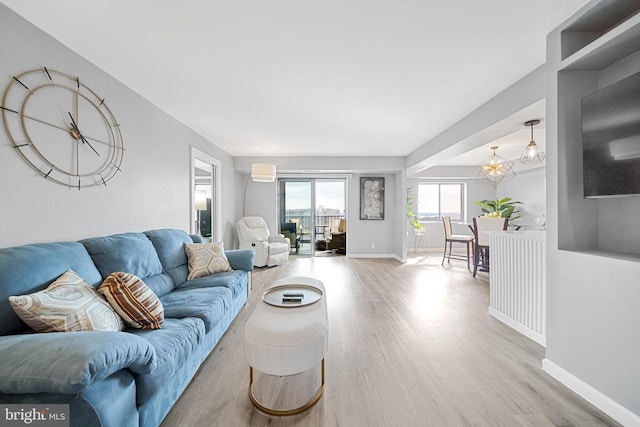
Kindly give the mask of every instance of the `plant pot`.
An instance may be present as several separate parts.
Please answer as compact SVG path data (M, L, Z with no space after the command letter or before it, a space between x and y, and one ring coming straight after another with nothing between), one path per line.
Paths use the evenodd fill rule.
M421 229L414 228L413 230L414 236L422 236L426 233L426 229L424 228L419 228Z

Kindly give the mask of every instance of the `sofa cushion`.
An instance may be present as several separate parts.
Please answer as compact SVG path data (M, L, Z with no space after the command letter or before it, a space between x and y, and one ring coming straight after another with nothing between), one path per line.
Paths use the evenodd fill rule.
M79 393L88 386L122 369L128 369L134 373L149 374L155 367L155 350L148 341L124 332L94 332L75 332L63 334L25 334L0 337L0 392L8 394L13 393L65 393L70 394Z
M193 243L192 237L183 230L169 229L148 230L144 233L152 243L156 250L165 272L170 276L174 284L177 285L185 281L188 274L188 260L184 248L185 243Z
M230 290L224 287L214 287L216 288L177 289L161 298L165 311L165 318L182 318L193 317L201 319L204 323L206 332L209 332L226 313L230 310L230 305L232 298L232 294Z
M180 290L200 288L223 287L227 288L231 291L234 298L241 292L246 292L246 288L245 284L247 281L247 272L242 270L235 270L233 271L223 272L190 280L185 282L176 288L176 290Z
M198 364L202 361L197 355L200 351L205 335L204 323L199 319L191 317L180 319L166 317L162 329L151 330L133 329L127 331L146 340L152 345L155 351L156 369L151 373L143 375L136 375L137 395L137 401L138 407L153 397L167 384L171 383L171 378L184 363Z
M189 274L186 280L190 280L219 272L223 272L232 270L224 251L224 247L222 242L209 243L184 244L184 249L187 255L188 260Z
M80 241L86 248L103 278L114 272L124 272L133 274L140 278L159 296L171 291L173 283L162 277L163 269L153 244L143 233L124 233L110 236L87 239Z
M21 246L17 247L0 249L0 335L5 335L19 333L27 329L24 323L11 308L8 296L17 295L29 294L44 289L67 270L71 269L90 284L96 286L102 281L100 274L83 245L76 242L56 242Z
M140 279L136 276L132 274L121 272L115 272L108 276L98 289L98 292L105 297L108 302L126 323L130 327L142 329L156 329L160 328L164 319L164 313L162 304L153 291Z
M18 296L10 296L9 299L12 307L18 316L28 325L37 332L113 331L119 331L123 329L123 322L110 305L97 293L95 289L71 270L68 270L45 289L31 294Z
M144 283L159 297L166 294L170 292L174 289L174 284L171 278L167 274L163 273L155 276L147 277L143 279Z
M144 278L162 273L162 266L153 245L145 235L141 233L124 233L110 236L90 238L80 241L87 249L102 276L106 278L110 273L120 271L134 274L139 277Z

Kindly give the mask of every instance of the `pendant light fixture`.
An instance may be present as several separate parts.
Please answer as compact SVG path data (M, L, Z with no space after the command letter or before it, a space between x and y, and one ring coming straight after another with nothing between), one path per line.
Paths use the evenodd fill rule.
M509 178L515 175L515 173L512 168L514 162L508 160L496 154L498 146L490 147L493 152L492 155L482 162L480 166L479 165L480 172L479 176L488 181L494 188L500 182L506 178Z
M522 153L519 159L522 164L532 164L541 162L545 159L546 155L537 145L534 139L533 134L533 127L541 122L537 119L535 120L530 120L524 123L525 126L531 126L531 140L527 146Z

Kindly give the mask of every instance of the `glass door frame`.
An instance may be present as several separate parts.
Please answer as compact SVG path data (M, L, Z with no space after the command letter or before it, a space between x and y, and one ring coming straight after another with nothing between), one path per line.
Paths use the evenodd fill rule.
M189 220L191 233L196 234L199 232L196 219L198 218L197 201L198 195L196 192L196 168L203 163L211 166L212 181L211 186L211 216L210 220L211 228L211 239L213 242L222 240L221 196L221 182L220 171L221 161L210 155L192 146L191 145L190 160L190 207Z
M286 210L286 199L283 199L282 195L286 195L284 188L287 182L301 182L310 184L310 208L309 206L310 215L308 232L305 235L305 229L302 223L300 226L300 245L309 244L310 248L309 252L297 251L297 255L304 255L313 256L315 253L315 246L314 248L315 237L315 178L299 177L278 177L278 212L279 224L283 223L287 219Z
M316 194L318 181L328 181L341 182L343 186L343 190L344 208L343 212L345 221L347 219L348 203L348 194L349 180L350 176L344 175L327 175L310 177L308 176L290 175L278 176L277 198L278 196L278 226L286 220L286 208L285 203L287 201L282 198L284 182L309 182L311 194L310 222L308 238L309 242L306 242L307 235L304 236L305 242L309 244L311 248L309 252L303 252L298 254L304 256L311 256L315 255L316 249L316 235L319 234L316 229L317 221L317 199ZM325 234L324 226L321 234Z

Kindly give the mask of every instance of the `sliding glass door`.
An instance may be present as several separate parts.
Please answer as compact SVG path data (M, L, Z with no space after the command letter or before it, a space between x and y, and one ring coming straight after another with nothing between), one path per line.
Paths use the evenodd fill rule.
M346 183L345 179L295 178L280 178L279 183L279 214L281 226L281 232L288 227L287 223L295 223L296 241L292 248L292 255L313 255L317 250L324 251L328 250L328 242L331 238L332 231L337 232L340 224L340 220L345 218L345 191Z
M290 179L279 179L279 185L280 216L281 228L282 233L282 223L296 223L295 234L296 243L291 245L295 247L294 254L303 255L313 255L313 226L315 218L312 206L314 206L314 180Z

